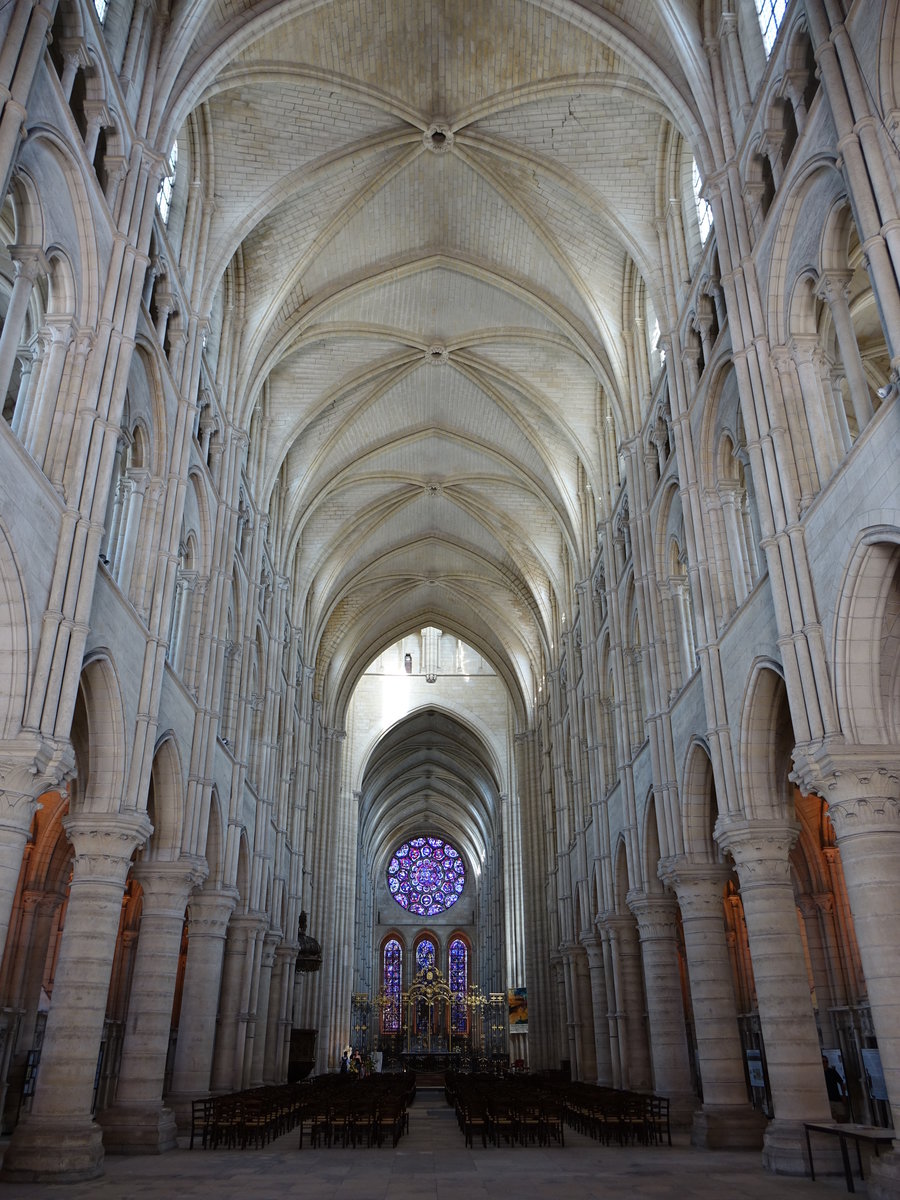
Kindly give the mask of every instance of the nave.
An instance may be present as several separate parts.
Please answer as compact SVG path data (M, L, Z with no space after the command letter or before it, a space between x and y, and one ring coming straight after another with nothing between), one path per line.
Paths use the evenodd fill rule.
M104 1178L66 1185L36 1184L27 1187L30 1200L171 1200L340 1200L443 1200L459 1192L469 1200L493 1200L499 1195L527 1200L561 1200L572 1195L582 1200L686 1200L720 1200L724 1196L747 1200L812 1200L844 1194L844 1180L773 1179L761 1167L758 1152L722 1151L711 1156L690 1146L686 1134L676 1134L674 1147L600 1147L588 1137L567 1129L565 1147L476 1147L463 1153L463 1139L442 1089L420 1088L410 1110L409 1131L396 1148L297 1148L297 1131L288 1132L262 1149L207 1151L187 1149L187 1138L179 1138L179 1149L167 1155L108 1158ZM20 1185L0 1183L0 1200L17 1200L24 1194ZM865 1186L856 1181L857 1195L866 1196Z

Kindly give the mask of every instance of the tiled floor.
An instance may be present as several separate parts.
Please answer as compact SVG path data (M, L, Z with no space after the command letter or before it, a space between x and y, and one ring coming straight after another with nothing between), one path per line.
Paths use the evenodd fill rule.
M29 1185L0 1183L0 1200L386 1200L556 1200L565 1196L591 1200L812 1200L847 1195L843 1178L820 1181L774 1177L762 1171L757 1153L705 1152L690 1149L685 1136L677 1137L675 1147L606 1148L568 1131L563 1147L465 1148L451 1109L445 1105L442 1092L420 1091L410 1112L410 1130L395 1149L297 1148L298 1133L287 1134L262 1150L228 1151L179 1150L163 1156L107 1159L105 1177L81 1184ZM865 1196L865 1187L857 1182L857 1195Z

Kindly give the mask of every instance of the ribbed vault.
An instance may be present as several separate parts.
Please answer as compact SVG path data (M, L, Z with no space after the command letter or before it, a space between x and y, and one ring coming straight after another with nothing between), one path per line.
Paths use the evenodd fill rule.
M389 6L295 0L257 5L250 15L238 4L199 5L185 20L159 75L172 99L156 119L180 136L193 171L213 195L201 306L212 313L209 350L228 361L236 423L250 431L256 485L299 586L306 661L316 663L316 690L339 724L355 680L381 646L430 622L482 647L510 687L517 713L528 707L546 673L554 629L572 580L585 578L604 504L618 482L617 444L637 429L649 397L657 322L666 309L657 235L661 211L681 184L671 173L673 137L693 139L702 162L706 67L692 58L697 18L688 5L668 1L588 6L569 0L402 0Z

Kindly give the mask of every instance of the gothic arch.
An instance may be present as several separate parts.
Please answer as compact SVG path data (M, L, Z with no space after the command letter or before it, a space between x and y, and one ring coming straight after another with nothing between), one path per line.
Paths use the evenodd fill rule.
M660 828L660 816L655 796L651 793L648 797L643 816L641 846L644 890L649 893L658 893L663 890L658 873L661 858L670 856L672 851L667 842L665 827Z
M4 525L0 522L0 738L12 738L20 729L23 718L30 670L30 647L27 604L22 576L13 547L7 535Z
M222 804L217 789L213 788L208 801L208 816L205 835L205 844L202 849L208 866L207 888L223 887L226 883L225 868L225 840L224 833L225 823L223 819Z
M871 527L860 535L846 569L837 600L834 639L835 685L840 724L847 739L860 744L896 745L900 737L900 529L899 525Z
M181 838L184 821L184 798L183 769L176 739L170 732L159 738L151 769L151 789L153 804L153 812L148 814L155 828L143 857L164 860L177 858L181 848Z
M793 818L794 811L792 786L789 780L794 739L786 687L779 665L768 659L757 659L753 666L745 693L741 716L740 745L740 778L743 812L746 817L764 819Z
M110 659L102 652L98 652L83 665L72 724L72 739L77 765L77 788L73 793L72 811L118 812L123 797L127 757L123 700L116 669Z
M616 845L614 857L614 902L615 912L619 915L631 915L626 900L628 893L636 884L628 850L625 839L620 837Z
M695 862L715 863L721 861L721 853L712 833L719 813L716 797L714 774L707 745L698 738L693 738L686 754L681 792L684 851Z

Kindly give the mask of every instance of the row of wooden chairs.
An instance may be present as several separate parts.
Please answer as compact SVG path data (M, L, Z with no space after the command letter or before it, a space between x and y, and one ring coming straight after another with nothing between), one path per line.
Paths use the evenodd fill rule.
M408 1109L415 1095L415 1074L409 1071L401 1074L377 1075L351 1082L344 1076L318 1077L305 1100L299 1123L300 1131L298 1148L302 1150L305 1133L310 1147L329 1146L382 1146L389 1140L395 1147L403 1133L408 1131Z
M274 1138L296 1127L301 1115L308 1084L285 1084L266 1086L197 1099L192 1102L192 1116L189 1148L193 1149L196 1138L203 1149L262 1147Z
M445 1077L445 1097L453 1105L467 1147L472 1147L476 1136L480 1137L483 1146L504 1144L525 1146L532 1145L548 1146L553 1143L564 1145L564 1106L556 1095L524 1080L502 1080L486 1075L464 1075L449 1071Z
M563 1098L567 1123L576 1130L606 1144L632 1145L636 1144L647 1145L672 1144L668 1097L610 1088L578 1082L555 1084L554 1089Z

